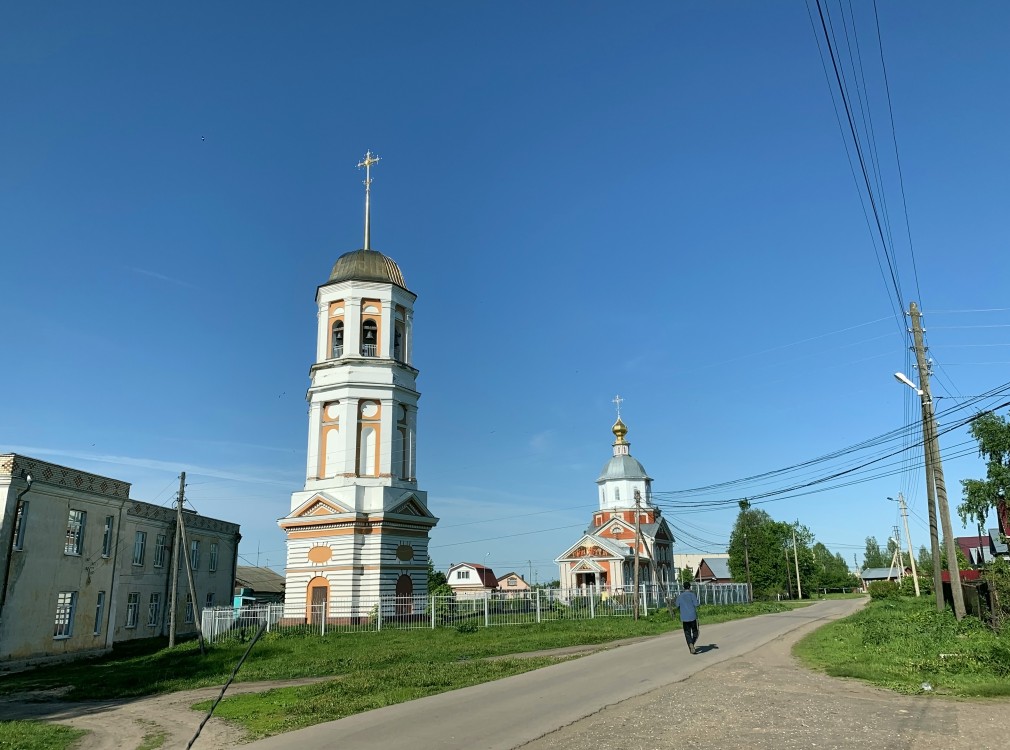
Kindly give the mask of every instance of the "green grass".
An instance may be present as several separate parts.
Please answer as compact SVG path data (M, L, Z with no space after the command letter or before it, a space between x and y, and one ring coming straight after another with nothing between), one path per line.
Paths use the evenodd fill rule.
M974 617L966 617L958 624L950 610L937 614L932 596L918 599L904 598L874 601L855 615L828 624L802 639L794 648L794 653L808 665L832 676L856 678L903 693L921 693L923 683L929 683L933 694L969 697L1010 696L1010 634L997 635Z
M455 662L435 661L393 664L373 671L357 670L339 679L304 687L276 689L263 693L241 695L225 699L215 711L215 716L227 719L242 726L251 739L277 734L366 711L460 688L500 679L559 662L557 658L537 657ZM211 700L193 706L202 711L208 710Z
M80 737L88 733L84 731L60 725L50 724L33 721L0 721L0 750L68 750L76 745Z
M621 639L661 634L680 627L679 621L662 610L636 621L626 617L555 621L536 625L484 628L472 633L460 633L453 629L393 630L357 634L335 633L321 637L317 635L265 633L238 674L238 682L325 676L342 677L400 666L415 668L417 664L462 662L576 645L599 644ZM153 651L147 646L97 659L44 668L6 677L0 684L0 694L69 686L66 700L100 699L134 697L223 684L246 647L242 642L212 646L203 658L195 641ZM787 603L765 602L749 605L701 606L699 615L703 624L791 609Z

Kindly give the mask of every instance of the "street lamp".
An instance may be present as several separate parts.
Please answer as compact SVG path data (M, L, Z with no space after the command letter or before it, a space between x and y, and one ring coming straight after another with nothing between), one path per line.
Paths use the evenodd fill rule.
M938 443L933 401L928 389L928 371L926 371L922 389L901 372L893 373L896 379L914 390L920 398L922 413L922 428L927 490L934 584L937 610L942 611L944 607L940 553L940 543L937 530L937 514L943 527L944 542L950 578L953 607L956 619L961 620L965 614L964 601L946 490ZM920 367L925 368L926 364L920 361Z

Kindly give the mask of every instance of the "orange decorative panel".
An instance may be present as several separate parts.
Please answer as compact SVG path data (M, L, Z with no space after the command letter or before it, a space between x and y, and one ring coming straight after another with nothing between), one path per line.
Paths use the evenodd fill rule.
M328 546L313 546L307 553L308 558L311 562L318 563L324 563L329 561L332 557L332 549Z

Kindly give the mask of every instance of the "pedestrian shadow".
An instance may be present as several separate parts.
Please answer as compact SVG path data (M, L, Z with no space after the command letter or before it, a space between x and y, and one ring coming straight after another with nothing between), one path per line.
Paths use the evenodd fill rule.
M696 653L705 653L709 651L718 649L719 648L717 644L714 643L706 645L696 645Z

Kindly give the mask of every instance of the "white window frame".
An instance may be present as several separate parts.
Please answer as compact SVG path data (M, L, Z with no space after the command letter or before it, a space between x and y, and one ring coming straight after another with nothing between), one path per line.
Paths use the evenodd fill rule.
M57 605L54 623L54 639L67 639L73 636L73 624L78 592L73 591L69 592L58 592Z
M135 532L135 540L132 565L137 566L143 566L146 552L146 539L147 535L146 531L141 531L139 530Z
M197 572L200 558L200 541L195 539L190 541L190 561L192 570Z
M81 556L83 552L84 542L84 535L86 524L87 512L75 509L70 509L68 515L66 538L64 552L67 555Z
M158 534L156 537L155 552L153 562L154 568L159 568L164 567L167 549L167 534Z
M139 620L139 602L140 592L130 592L128 595L128 600L125 627L131 629L136 628Z
M194 621L194 608L192 595L188 593L186 594L185 609L185 617L184 622L191 625Z
M150 596L149 605L149 615L147 625L147 627L155 627L159 624L160 612L160 607L161 601L159 592L152 592Z
M215 607L215 592L208 592L206 596L205 603L205 609L209 609Z
M106 592L104 591L99 591L97 597L95 616L95 624L93 634L96 635L101 635L104 615Z
M210 543L209 564L209 572L216 572L218 563L218 543Z
M106 558L110 557L113 545L114 515L105 516L105 521L102 548L102 557Z

